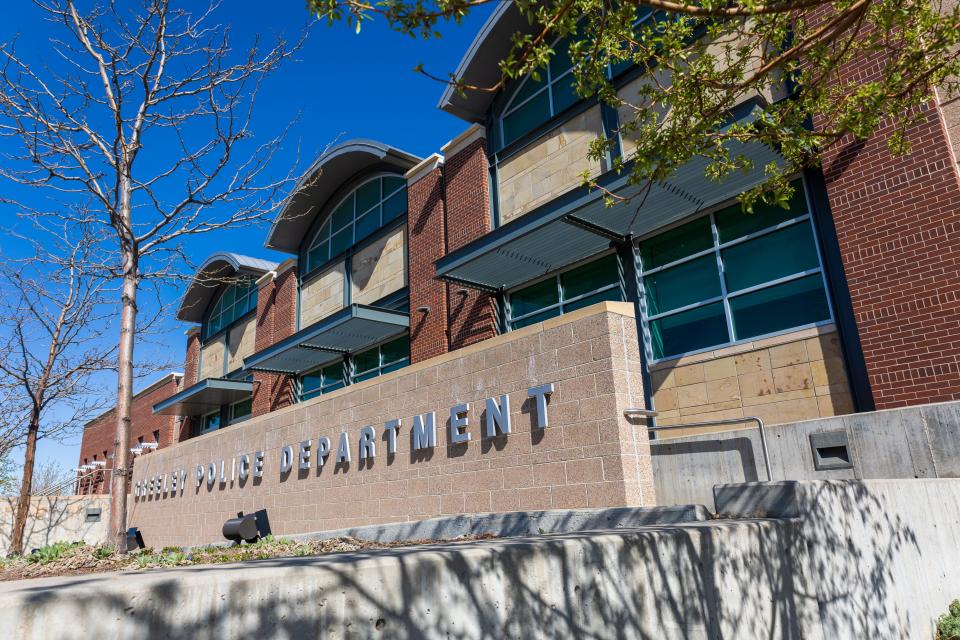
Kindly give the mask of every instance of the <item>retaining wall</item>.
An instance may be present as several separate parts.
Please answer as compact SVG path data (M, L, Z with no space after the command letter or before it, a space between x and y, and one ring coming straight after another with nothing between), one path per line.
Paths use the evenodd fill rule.
M960 478L960 402L950 402L783 424L766 427L773 480L889 479L894 478ZM670 438L670 432L661 432L661 439L650 442L658 505L700 504L712 506L714 485L767 480L757 428L747 428L730 431ZM810 440L810 434L840 432L846 436L850 467L841 469L817 469Z
M952 480L815 483L804 487L791 518L731 520L500 540L138 573L97 575L0 584L0 626L22 639L117 638L445 638L480 639L523 638L655 638L659 639L764 638L831 640L846 638L931 638L934 618L960 593L960 525L960 481ZM724 503L748 510L773 502L761 487L731 487ZM785 487L773 484L771 491L780 496Z
M91 495L89 496L67 496L33 497L25 530L24 549L28 552L32 549L56 542L72 542L81 541L91 544L100 544L106 540L109 505L109 495ZM4 555L8 552L17 500L17 497L2 497L0 501L0 555ZM87 516L88 510L100 510L99 518L91 514L89 522Z

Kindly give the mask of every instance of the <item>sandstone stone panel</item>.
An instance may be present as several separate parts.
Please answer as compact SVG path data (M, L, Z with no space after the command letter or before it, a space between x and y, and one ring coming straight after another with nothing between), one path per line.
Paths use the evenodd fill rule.
M670 425L751 416L761 417L766 424L777 424L852 413L854 408L838 335L832 324L822 327L793 333L655 364L651 368L651 382L659 424ZM740 429L742 425L697 428L695 432L726 431ZM668 431L670 437L678 437L687 430Z
M406 286L407 280L406 255L406 227L402 226L389 235L373 242L359 251L353 256L351 277L352 295L351 299L354 303L370 304Z
M344 307L345 265L341 262L330 267L319 275L311 278L302 285L300 293L300 327L306 327Z
M499 180L500 222L506 223L580 185L582 172L587 171L593 177L601 172L601 163L587 158L589 144L602 134L601 107L595 106L563 124L500 165L498 170Z
M227 371L233 371L242 367L244 358L254 353L256 338L256 319L255 315L251 315L248 319L233 327L229 330Z
M201 364L199 380L210 378L222 377L225 372L224 366L225 350L225 335L221 334L220 336L206 343L201 350Z

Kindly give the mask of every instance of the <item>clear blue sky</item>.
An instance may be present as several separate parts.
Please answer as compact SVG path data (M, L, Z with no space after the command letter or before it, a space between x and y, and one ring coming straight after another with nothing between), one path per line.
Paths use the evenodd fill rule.
M308 163L338 136L374 138L421 156L438 151L441 145L467 127L466 123L435 109L443 86L411 71L419 63L440 76L455 68L490 10L486 8L464 20L463 25L443 28L443 38L425 41L390 32L382 20L364 24L359 35L342 23L328 28L325 23L313 24L298 62L287 66L270 79L262 91L255 111L255 133L268 138L300 112L301 116L278 163L285 166L292 161L298 143L304 163ZM241 49L258 33L268 38L282 32L293 38L310 21L303 0L280 0L267 3L250 0L229 0L218 11L219 22L231 27L233 44ZM53 53L48 37L56 30L41 19L40 13L30 1L16 0L4 6L4 20L0 26L0 41L8 42L16 37L19 54L33 61L42 60L56 70L63 63ZM171 318L181 287L169 287L162 293L169 312L160 330L137 347L138 362L174 362L176 370L182 370L185 325ZM193 242L189 249L193 261L199 262L213 250L226 249L255 256L283 260L283 255L263 249L264 227L225 232ZM79 436L64 445L52 442L40 443L39 460L53 459L70 468L77 463ZM105 393L115 388L115 375L102 378ZM14 210L0 209L4 222L13 220ZM203 2L180 0L180 6L203 6ZM148 385L150 379L143 379L138 386Z

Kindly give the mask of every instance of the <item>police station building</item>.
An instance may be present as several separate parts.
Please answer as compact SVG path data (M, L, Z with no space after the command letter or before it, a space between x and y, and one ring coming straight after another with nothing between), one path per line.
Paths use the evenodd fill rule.
M438 107L464 120L464 132L425 159L380 141L353 139L323 153L270 228L264 245L290 256L280 264L227 252L210 255L186 290L177 317L188 324L184 377L176 393L151 405L152 414L172 417L172 444L136 458L130 519L152 546L216 541L225 518L267 508L274 533L286 534L465 513L656 504L648 427L756 416L772 425L856 412L960 399L960 182L954 149L960 141L960 108L930 100L924 121L912 130L913 152L901 158L886 150L887 128L865 143L840 144L823 157L822 168L795 176L796 193L788 208L761 208L751 215L742 212L736 196L763 179L762 168L781 156L761 143L741 146L758 170L716 183L704 178L704 163L694 160L641 199L605 208L600 192L580 186L585 169L610 191L629 197L636 190L611 169L613 159L587 160L587 145L599 136L614 136L616 153L629 158L634 142L618 132L618 111L571 93L568 60L560 54L538 81L524 78L497 94L445 92ZM457 75L471 85L492 84L515 31L529 28L511 4L500 4L460 64ZM627 100L635 95L640 69L625 69L614 80ZM749 118L765 105L760 97L739 107L734 117ZM657 411L655 419L624 415L637 408Z

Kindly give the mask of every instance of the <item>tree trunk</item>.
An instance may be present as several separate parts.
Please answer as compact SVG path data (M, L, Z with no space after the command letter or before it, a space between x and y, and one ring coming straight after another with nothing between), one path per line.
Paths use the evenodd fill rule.
M113 470L110 484L111 488L110 529L111 542L118 552L126 552L126 537L127 521L126 514L130 467L130 434L132 402L134 341L137 311L138 266L135 247L124 247L124 269L120 337L118 353L118 392L115 416L116 420L114 446Z
M33 411L27 437L21 486L14 521L14 526L8 553L19 555L23 554L24 535L26 523L31 503L32 482L33 478L37 437L39 425L39 416Z

